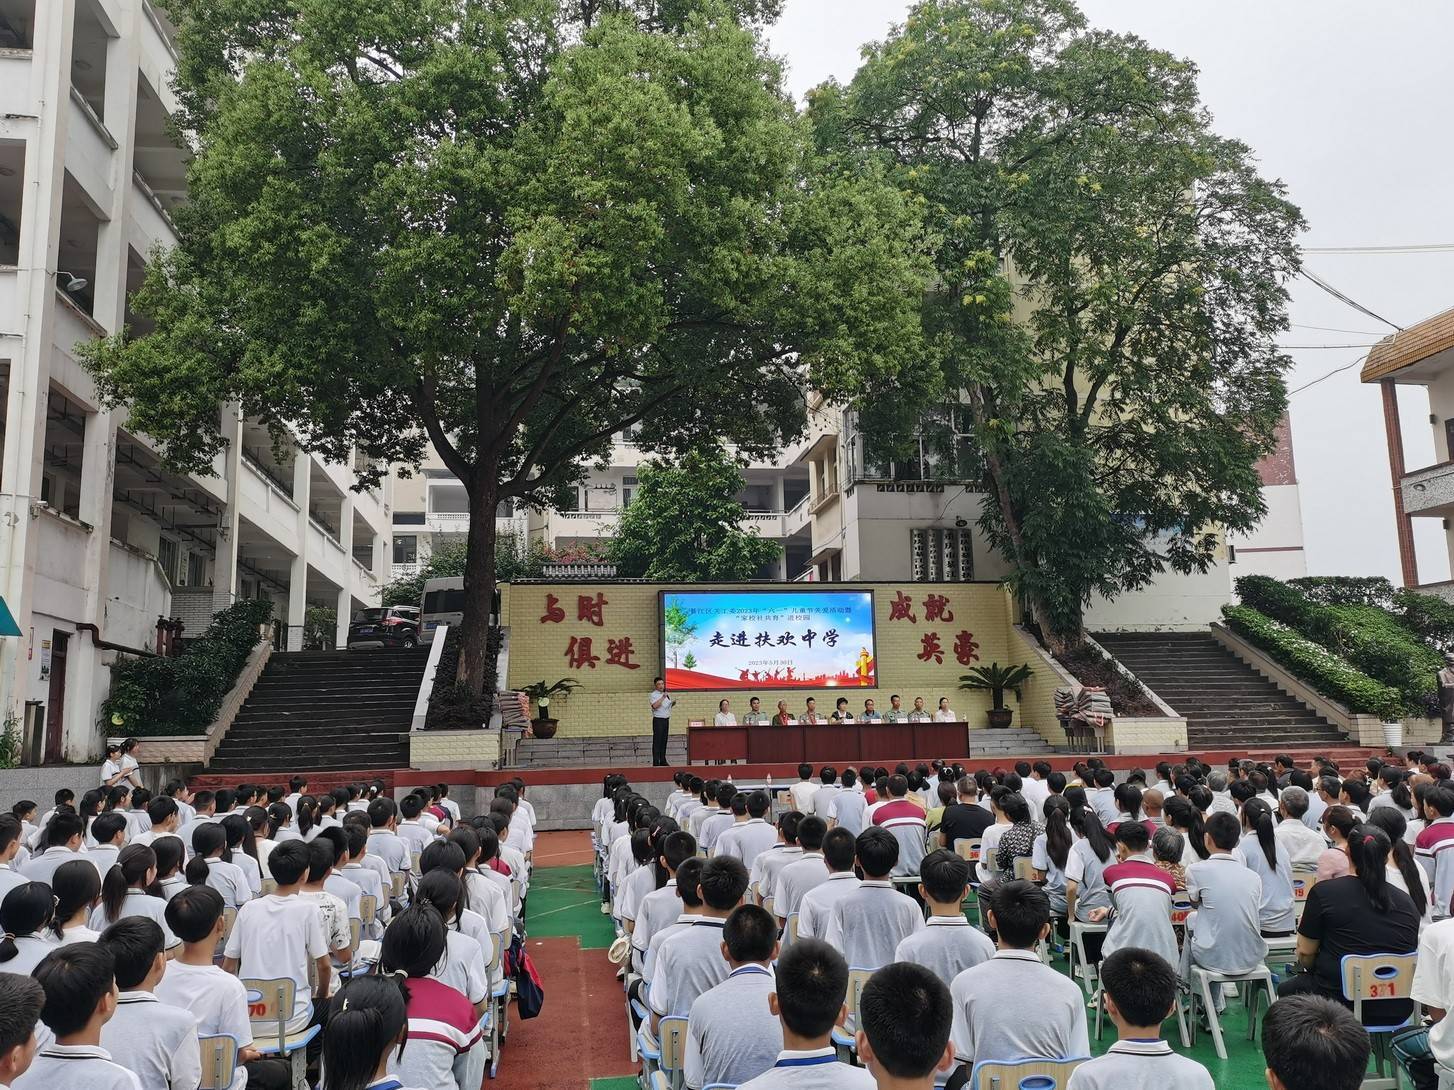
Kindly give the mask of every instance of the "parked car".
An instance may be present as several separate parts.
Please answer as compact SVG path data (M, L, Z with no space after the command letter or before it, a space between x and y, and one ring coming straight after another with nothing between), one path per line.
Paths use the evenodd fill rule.
M436 577L425 581L422 592L422 622L420 643L432 643L435 630L442 624L453 627L462 624L465 602L464 581L462 577Z
M412 648L420 642L420 610L414 607L395 606L380 608L365 608L355 612L350 623L348 635L348 647L393 647Z

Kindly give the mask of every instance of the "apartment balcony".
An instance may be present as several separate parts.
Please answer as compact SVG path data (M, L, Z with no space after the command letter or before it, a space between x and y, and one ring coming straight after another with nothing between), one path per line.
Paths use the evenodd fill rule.
M413 578L422 570L423 564L419 562L411 562L409 563L395 563L391 565L390 578L394 580Z
M549 523L552 536L558 538L603 539L613 537L619 526L620 514L618 510L605 511L554 511L549 514Z
M1447 461L1406 473L1400 483L1404 512L1409 515L1441 516L1448 517L1454 514L1454 461Z
M783 537L793 537L811 526L811 508L812 504L811 495L805 495L795 506L782 515Z
M432 534L450 534L467 535L469 531L470 517L469 512L441 512L431 511L426 514L426 529Z
M742 529L749 532L755 531L760 537L776 539L786 536L784 524L784 513L774 511L747 511L742 525Z

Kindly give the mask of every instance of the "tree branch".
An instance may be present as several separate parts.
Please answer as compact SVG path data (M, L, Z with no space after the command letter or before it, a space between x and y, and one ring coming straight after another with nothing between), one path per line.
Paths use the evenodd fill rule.
M475 475L474 468L456 448L444 430L438 409L436 397L436 383L433 375L424 375L419 379L415 393L416 409L435 448L446 466L468 487L472 485Z

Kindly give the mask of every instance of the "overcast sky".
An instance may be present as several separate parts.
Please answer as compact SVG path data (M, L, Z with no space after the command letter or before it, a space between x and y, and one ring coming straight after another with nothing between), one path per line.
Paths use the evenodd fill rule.
M1081 0L1091 24L1136 35L1198 64L1202 94L1219 131L1251 145L1268 175L1283 178L1309 224L1303 243L1308 248L1454 243L1454 140L1450 139L1454 81L1448 46L1454 41L1454 5L1443 0L1385 0L1376 4L1332 0ZM1399 575L1389 472L1378 388L1360 384L1356 365L1292 396L1292 419L1309 569L1311 574ZM911 6L906 0L786 0L784 16L769 36L773 50L788 61L789 88L797 95L831 76L847 82L858 66L860 45L883 37ZM1306 254L1305 267L1374 312L1404 327L1454 305L1454 251L1428 254ZM1294 285L1288 345L1365 345L1392 331L1300 278ZM1421 388L1405 388L1401 400L1407 462L1410 469L1434 462L1427 399ZM1359 358L1366 349L1296 349L1289 385L1293 390ZM1450 574L1439 521L1415 520L1422 582L1448 579Z

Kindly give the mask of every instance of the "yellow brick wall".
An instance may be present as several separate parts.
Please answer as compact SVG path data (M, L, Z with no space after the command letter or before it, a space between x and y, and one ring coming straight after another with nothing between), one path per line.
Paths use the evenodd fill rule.
M509 626L508 686L513 687L574 676L583 686L567 699L555 698L550 707L562 737L643 735L650 732L648 694L661 667L659 593L674 587L657 584L522 584L503 588L502 621ZM958 678L967 669L956 660L954 650L958 633L968 630L978 644L978 664L1023 662L1026 656L1011 646L1008 601L998 584L847 584L812 584L813 589L873 590L879 686L875 689L773 690L682 693L672 714L673 732L684 732L690 719L712 720L720 698L728 697L739 716L745 714L749 696L760 695L764 712L773 710L778 699L785 699L791 712L800 713L808 696L816 696L820 713L830 713L836 697L847 694L856 713L865 696L872 696L881 712L888 708L890 693L901 693L906 710L919 695L932 710L940 696L948 696L952 707L973 725L982 725L990 702L988 694L957 691ZM572 637L592 639L592 652L601 659L594 668L570 669L566 652ZM631 639L635 671L607 663L608 640ZM953 620L926 622L924 602L931 593L945 596ZM592 599L604 595L601 627L578 619L578 598ZM920 661L924 635L937 632L944 662ZM915 620L890 620L891 605L900 593L908 597ZM557 623L540 621L547 614L547 595L554 595L566 617ZM731 585L693 584L691 589L742 589ZM1037 698L1036 715L1050 705Z
M1014 725L1030 727L1038 731L1045 740L1054 746L1065 744L1065 734L1055 714L1054 690L1062 686L1074 688L1069 675L1058 673L1054 664L1029 634L1013 626L1009 626L1008 637L1011 661L1016 664L1027 662L1035 673L1022 690L1020 703L1015 704L1011 695L1007 694L1006 705L1016 709ZM1011 607L1011 601L1006 594L1007 612Z
M482 730L435 731L418 731L411 732L409 739L410 766L419 770L433 767L466 768L478 768L490 766L500 758L500 738L498 732Z

